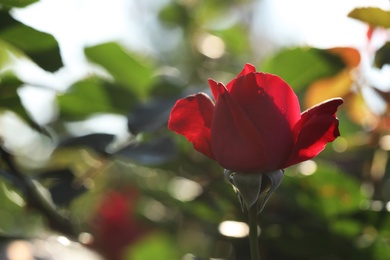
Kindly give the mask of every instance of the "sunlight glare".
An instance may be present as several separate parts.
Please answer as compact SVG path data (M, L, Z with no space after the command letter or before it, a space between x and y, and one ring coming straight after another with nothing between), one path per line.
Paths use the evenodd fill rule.
M168 214L167 209L163 204L155 200L148 200L145 206L143 213L147 218L153 221L158 222L165 220Z
M31 244L29 242L21 240L16 240L9 244L6 249L6 259L13 260L31 260L35 259L33 255L33 248Z
M169 187L169 191L172 196L179 200L184 201L191 201L193 200L203 192L202 188L198 183L188 179L181 177L176 177L171 180Z
M390 135L385 135L381 137L379 143L381 149L385 151L389 151L390 149Z
M232 221L223 221L219 226L219 232L223 235L229 237L241 238L244 237L248 236L249 232L249 227L246 223L242 222Z
M67 246L71 245L71 242L67 237L63 236L58 236L56 240L61 244L65 246Z
M301 174L305 176L309 176L315 173L317 169L317 164L315 161L311 160L308 160L303 162L298 165L298 169Z
M198 40L197 45L199 52L208 57L212 59L216 59L221 57L224 54L225 50L225 44L221 38L210 34L203 34Z
M348 143L347 139L342 137L338 137L332 144L333 150L339 153L345 152L348 148Z
M7 197L10 200L20 207L24 207L26 204L25 200L16 192L13 190L8 189L8 187L4 184L6 183L2 183L2 186L4 193Z

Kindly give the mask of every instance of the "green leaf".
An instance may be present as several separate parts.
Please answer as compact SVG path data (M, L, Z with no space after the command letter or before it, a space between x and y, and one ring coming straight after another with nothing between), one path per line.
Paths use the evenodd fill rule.
M221 37L226 45L226 49L229 53L242 56L242 55L249 54L250 46L250 44L248 36L248 32L247 28L240 24L237 24L225 30L218 30L213 32L216 36Z
M0 78L0 110L7 110L11 111L15 113L28 123L30 126L36 130L41 131L41 127L33 121L23 105L19 96L17 90L23 83L13 75L8 74L4 75Z
M12 46L5 42L0 39L0 67L2 70L4 70L8 69L6 68L12 65L13 61L13 60L12 56L15 55L17 56L21 53L17 53L19 52ZM2 74L5 72L3 71L2 71L1 75Z
M390 42L386 42L379 50L378 49L375 55L375 60L374 62L376 67L381 68L386 64L390 64Z
M72 137L68 139L66 139L60 142L57 147L59 148L68 147L80 147L84 148L87 147L95 151L103 156L107 154L106 147L113 141L114 137L114 135L102 133L92 133L94 134L90 134L76 137Z
M159 13L159 19L164 23L168 25L172 25L185 26L190 20L190 18L187 9L182 5L178 3L174 2L164 7Z
M0 12L2 16L1 21L5 23L1 26L0 34L0 38L22 51L34 61L38 65L44 69L51 72L56 71L63 66L58 43L52 35L36 30L13 19L8 12Z
M0 178L0 198L2 202L0 218L0 229L2 234L6 234L10 236L26 236L36 234L38 230L43 231L43 224L42 219L40 219L38 215L32 212L27 213L25 209L26 203L21 192L8 182L3 180L3 178Z
M191 13L196 12L197 21L196 22L201 25L212 24L213 22L222 18L225 19L229 19L230 14L232 9L234 9L238 7L240 3L246 2L248 0L216 0L212 1L202 1L196 2L197 4L190 7Z
M390 28L390 11L386 11L379 8L373 7L366 7L362 8L356 8L349 13L348 16L355 19L368 23L374 26L379 26L387 28Z
M313 48L295 48L293 49L285 49L273 56L267 59L261 66L261 71L262 71L278 75L288 83L296 92L301 90L315 80L324 77L332 76L342 69L344 65L340 58L327 52L324 50Z
M0 6L3 6L11 8L12 7L24 7L30 5L30 4L38 2L40 0L0 0Z
M313 213L323 217L328 217L351 213L359 211L361 203L366 197L361 191L360 184L354 179L338 169L320 161L318 164L318 170L312 175L298 180L299 185L297 197L300 204Z
M119 155L129 159L137 162L143 165L149 165L151 166L156 165L160 165L165 163L170 162L176 157L177 151L175 144L170 137L161 136L152 140L148 142L138 143L131 144L115 152L115 155Z
M362 223L352 219L337 219L337 221L332 221L330 222L331 226L331 230L336 233L342 235L346 237L354 238L360 234L363 228L363 227Z
M173 243L172 239L168 235L161 233L153 233L129 248L124 259L139 260L151 259L158 260L174 259L178 259L177 253L178 249L177 245Z
M105 112L110 113L114 113L127 114L129 109L131 108L134 102L134 97L129 91L119 86L104 82L96 78L90 78L74 83L67 92L57 97L57 100L59 105L61 117L70 120L76 120L85 118L95 113L101 113Z
M139 60L132 54L126 51L116 43L112 42L86 48L85 51L86 56L92 61L104 67L114 78L117 82L125 86L139 97L146 97L153 83L153 68L146 62Z
M146 102L140 103L142 104L137 104L128 116L128 128L133 134L137 134L141 132L157 132L166 127L167 122L169 118L170 112L172 108L177 100L177 98L168 98L164 99L158 98L151 98Z

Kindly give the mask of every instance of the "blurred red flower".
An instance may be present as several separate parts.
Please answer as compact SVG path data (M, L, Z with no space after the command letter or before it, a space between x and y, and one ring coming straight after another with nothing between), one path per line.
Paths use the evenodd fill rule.
M271 74L256 72L254 65L246 64L242 72L225 86L223 84L210 79L209 84L214 97L215 103L204 93L195 94L177 101L171 112L168 124L168 128L186 137L193 145L196 150L215 160L223 167L232 171L241 172L267 172L287 167L312 158L321 152L327 143L332 141L340 134L338 128L338 120L335 114L339 105L343 103L342 98L334 98L321 103L301 113L298 98L289 85L277 76Z
M133 189L130 189L125 192L109 191L103 197L97 210L97 214L94 219L93 222L95 240L93 245L94 249L104 256L106 259L113 260L123 260L125 251L129 246L143 237L147 233L147 229L136 216L135 211L135 205L139 196L138 192Z

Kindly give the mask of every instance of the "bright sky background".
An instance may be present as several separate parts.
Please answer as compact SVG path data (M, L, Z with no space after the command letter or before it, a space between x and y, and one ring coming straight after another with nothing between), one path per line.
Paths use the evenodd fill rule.
M324 1L314 0L266 0L262 1L258 1L259 10L265 10L257 16L258 23L264 31L259 32L267 34L265 36L272 37L277 43L284 44L288 44L292 42L326 48L336 46L357 46L365 40L361 34L365 35L366 25L353 19L347 17L348 13L357 7L379 7L386 10L390 10L390 2L387 0L331 0Z
M54 75L37 71L29 74L27 82L35 83L44 76L46 84L57 89L64 89L72 80L88 73L87 62L83 54L83 47L113 40L120 41L130 48L152 53L153 49L148 38L148 33L157 33L153 27L154 13L170 0L40 0L39 2L26 8L15 10L14 15L22 21L40 30L50 33L56 37L59 42L66 67ZM347 17L348 13L356 7L367 6L374 6L389 10L390 6L389 0L350 0L346 1L330 0L325 1L311 0L258 0L255 6L254 21L252 32L255 37L255 41L262 40L270 43L268 46L298 44L306 44L318 47L347 46L358 46L363 44L366 27L363 23ZM269 52L268 48L263 48L258 52ZM167 35L168 38L175 35Z
M56 91L50 91L27 86L19 91L24 103L29 108L34 118L41 123L48 122L55 112L55 92L62 91L75 79L81 78L90 72L90 68L83 54L83 47L113 40L123 43L130 48L153 54L153 48L148 38L148 33L163 33L170 37L175 37L175 32L162 31L152 26L156 18L153 14L170 0L40 0L39 2L28 7L14 10L15 17L28 25L49 33L56 37L59 42L65 65L63 69L53 74L42 71L28 65L19 68L20 76L26 82L44 86ZM390 6L389 0L329 0L325 1L311 0L258 0L255 6L254 24L252 28L254 44L260 40L269 43L270 48L263 48L259 51L260 56L271 50L276 45L300 45L304 44L322 48L337 46L343 46L362 47L365 43L365 35L367 26L360 22L347 17L348 13L356 7L368 6L373 7L378 7L388 10ZM117 131L126 131L126 120L122 116L114 119ZM4 131L5 119L0 119L0 124ZM85 134L91 130L86 124Z

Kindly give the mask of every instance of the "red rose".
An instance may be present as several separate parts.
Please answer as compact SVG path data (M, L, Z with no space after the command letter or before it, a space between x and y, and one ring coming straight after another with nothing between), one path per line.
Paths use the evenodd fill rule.
M127 187L126 192L123 192L111 190L105 193L97 209L97 213L91 221L95 238L94 244L92 246L95 250L102 254L106 259L113 260L120 260L125 259L124 255L127 248L141 239L147 234L148 230L136 216L135 207L139 196L138 191L131 187Z
M193 145L196 150L217 161L221 166L232 171L241 172L268 172L287 167L314 157L322 151L327 143L332 141L340 134L338 128L338 120L335 114L339 105L344 101L340 98L330 99L301 113L298 99L289 85L277 76L265 73L256 72L254 65L246 64L242 72L225 87L223 84L210 79L209 82L215 102L211 100L209 96L203 93L192 95L177 101L171 112L168 124L168 128L186 137Z

